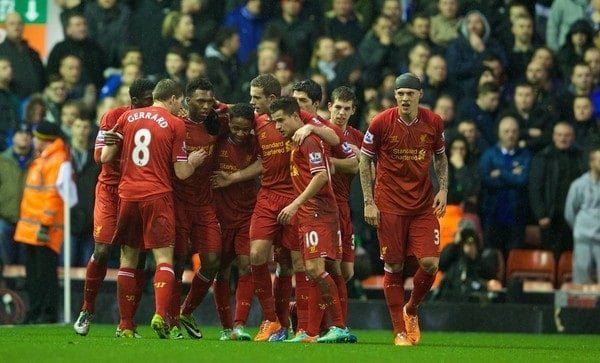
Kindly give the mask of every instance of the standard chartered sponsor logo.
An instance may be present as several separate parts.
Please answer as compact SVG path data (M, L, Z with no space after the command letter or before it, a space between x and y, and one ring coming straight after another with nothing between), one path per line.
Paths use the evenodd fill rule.
M426 156L426 150L422 149L401 149L393 148L391 158L395 160L424 160Z

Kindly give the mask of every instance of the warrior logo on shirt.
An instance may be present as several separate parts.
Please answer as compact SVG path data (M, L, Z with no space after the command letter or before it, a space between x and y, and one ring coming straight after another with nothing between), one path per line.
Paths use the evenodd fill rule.
M314 152L309 154L309 159L310 163L317 164L321 163L322 161L322 154L319 152Z
M365 144L373 144L374 135L369 131L367 131L364 136L364 138L363 140Z

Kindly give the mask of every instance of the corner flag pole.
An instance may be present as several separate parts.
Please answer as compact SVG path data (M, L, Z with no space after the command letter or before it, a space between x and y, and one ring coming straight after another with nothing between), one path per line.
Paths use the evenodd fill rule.
M63 275L63 291L64 323L71 323L71 276L70 271L71 265L70 261L71 259L71 234L70 191L71 185L70 181L71 175L69 175L67 181L63 183L64 219L64 235L63 250L64 254Z

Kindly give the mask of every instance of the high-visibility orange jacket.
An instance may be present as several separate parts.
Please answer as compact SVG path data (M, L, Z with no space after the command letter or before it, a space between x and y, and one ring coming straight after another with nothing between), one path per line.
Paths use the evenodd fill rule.
M20 217L17 223L14 240L22 243L39 246L47 246L58 254L60 252L63 241L64 229L64 205L63 200L57 188L59 173L62 164L70 159L68 148L62 139L58 138L51 143L30 165L26 180L21 203ZM49 242L39 242L37 236L41 225L48 226Z

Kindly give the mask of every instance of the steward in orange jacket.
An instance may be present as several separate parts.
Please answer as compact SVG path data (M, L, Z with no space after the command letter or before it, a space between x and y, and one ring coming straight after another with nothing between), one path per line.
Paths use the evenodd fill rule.
M58 279L57 275L58 257L63 242L64 228L64 212L63 191L65 183L69 183L70 189L69 195L71 207L77 203L76 187L72 179L72 169L68 148L60 136L60 126L43 120L34 132L34 147L38 155L32 162L29 168L25 183L21 204L20 217L17 223L14 238L16 242L27 244L26 276L30 303L30 307L26 319L26 323L52 323L58 321Z

